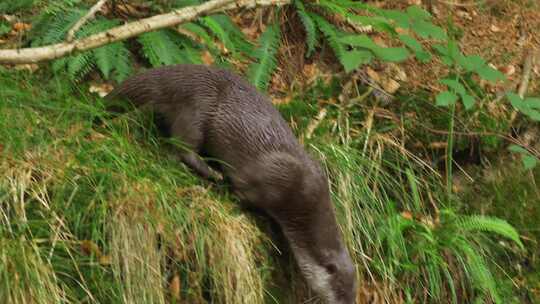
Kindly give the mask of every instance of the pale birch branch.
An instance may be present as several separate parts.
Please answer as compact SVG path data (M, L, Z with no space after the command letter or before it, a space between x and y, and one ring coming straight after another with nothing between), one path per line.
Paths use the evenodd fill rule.
M93 19L95 15L107 1L108 0L100 0L93 6L92 6L90 10L69 30L66 36L66 41L69 42L73 41L75 33L87 22L91 19Z
M42 61L56 59L77 52L93 49L113 42L125 40L147 32L169 27L194 20L199 17L204 16L221 11L225 9L246 8L288 4L291 0L212 0L197 6L191 6L176 10L169 13L142 19L132 22L83 38L75 40L71 42L64 42L41 47L17 49L12 49L0 50L0 63L20 64L23 63L34 63Z

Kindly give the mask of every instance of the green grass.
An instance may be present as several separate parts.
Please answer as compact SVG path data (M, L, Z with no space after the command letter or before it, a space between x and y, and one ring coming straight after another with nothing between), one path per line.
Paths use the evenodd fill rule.
M194 176L167 151L162 140L156 137L147 115L136 113L114 117L105 114L101 101L65 86L66 80L45 75L32 76L0 70L0 173L0 284L0 297L10 303L144 303L255 303L297 303L311 297L301 280L282 239L265 217L242 210L224 186L206 184ZM361 146L339 144L337 139L345 136L328 132L318 135L305 146L325 163L330 179L339 222L358 267L361 285L360 297L375 297L391 303L402 301L440 303L479 300L505 302L497 290L490 267L492 255L503 251L493 240L508 239L514 251L521 244L515 231L503 221L487 217L460 215L454 211L455 202L447 200L442 183L431 169L413 161L398 148L389 148L380 136L366 136ZM295 116L294 108L310 112L296 103L283 110L289 120Z

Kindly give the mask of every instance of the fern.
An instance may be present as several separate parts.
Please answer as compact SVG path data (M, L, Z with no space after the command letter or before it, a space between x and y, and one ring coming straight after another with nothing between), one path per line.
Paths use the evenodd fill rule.
M101 47L93 51L93 55L97 66L105 78L108 79L112 76L116 81L121 81L125 79L130 75L132 71L130 53L129 51L122 42L117 42Z
M241 57L242 53L247 54L251 54L253 51L253 46L246 37L236 24L232 21L230 17L224 14L218 14L212 16L215 21L228 33L229 37L235 48L238 52L232 55L239 57Z
M170 32L169 34L167 30L161 30L143 34L137 38L142 47L143 56L147 58L152 66L172 65L173 64L182 63L183 61L180 55L180 49L177 44L172 41Z
M91 52L86 52L82 53L72 56L68 57L67 64L67 71L70 78L75 81L79 81L80 80L93 69L94 65L92 59Z
M212 32L216 38L222 42L226 52L230 52L234 54L236 53L236 49L227 31L216 21L214 16L210 16L202 18L200 22Z
M51 24L45 27L47 31L43 33L42 39L38 38L31 44L35 46L42 45L46 45L60 42L64 40L67 33L73 26L78 20L84 16L85 12L84 10L77 9L73 9L63 14L59 14L53 17L52 17Z
M250 80L255 86L261 90L265 90L269 82L271 76L276 66L276 57L281 35L278 25L274 24L269 26L261 36L259 40L260 47L255 51L255 57L258 62L251 64L248 71L248 76Z
M310 57L315 49L315 45L317 41L317 29L315 23L312 18L308 14L301 0L294 0L294 4L296 7L298 15L300 19L304 26L306 33L306 44L308 48L306 55L306 57Z
M200 53L200 49L198 49L196 44L190 39L181 35L171 32L169 36L174 43L180 48L179 57L182 61L182 63L189 63L198 64L202 63Z
M322 17L316 14L311 13L309 14L316 23L319 29L324 35L333 51L338 59L342 58L345 51L343 44L339 40L339 30L336 28Z
M201 26L195 23L189 22L191 23L187 23L180 25L180 28L187 30L201 39L209 50L214 51L217 49L213 40L204 27Z
M488 294L496 304L501 302L493 276L480 252L470 245L470 242L463 238L458 238L455 243L455 249L456 255L460 256L462 253L465 257L464 261L462 258L463 267L472 281L473 285L480 289L484 294Z
M473 215L471 216L463 216L458 218L457 224L460 229L464 231L481 231L494 233L501 236L505 237L513 241L524 251L524 246L519 237L519 235L515 228L502 219L497 218L478 215Z

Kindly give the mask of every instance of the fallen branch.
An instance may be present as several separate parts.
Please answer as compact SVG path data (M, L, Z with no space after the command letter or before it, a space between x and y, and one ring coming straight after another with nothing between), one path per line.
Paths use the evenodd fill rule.
M101 8L106 2L108 0L100 0L93 6L92 6L90 10L69 30L66 36L66 41L69 42L73 41L75 33L87 22L95 17L95 15Z
M84 51L96 48L113 42L125 40L139 35L143 33L174 26L179 24L191 21L199 17L209 15L223 10L227 10L237 8L249 8L262 6L279 5L289 4L290 0L242 0L238 1L230 0L211 0L200 5L187 7L170 12L170 13L158 15L128 23L84 38L75 40L71 42L66 42L40 47L32 48L0 50L0 63L20 64L23 63L34 63L42 61L55 59L78 52Z

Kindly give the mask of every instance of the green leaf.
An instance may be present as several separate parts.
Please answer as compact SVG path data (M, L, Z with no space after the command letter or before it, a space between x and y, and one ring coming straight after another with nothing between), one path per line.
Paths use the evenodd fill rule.
M372 50L375 54L375 55L381 59L386 61L397 62L403 61L407 59L409 55L409 53L406 48L396 47L390 47L386 48L382 47L378 47Z
M530 118L535 121L540 121L540 99L536 98L528 98L524 100L518 95L514 93L509 93L506 95L509 100L512 106Z
M444 84L454 91L455 92L461 95L467 94L466 93L466 91L463 85L457 81L453 79L446 78L441 80L440 79L440 83Z
M379 31L386 32L395 33L395 26L386 18L378 16L373 16L353 15L349 15L348 19L362 26L365 25L371 25L374 29Z
M395 21L399 27L407 29L411 26L410 25L409 16L406 14L400 11L396 10L386 10L382 12L383 16L390 19Z
M535 157L532 155L524 155L522 158L522 162L525 169L528 170L533 169L537 165L539 160Z
M341 43L348 44L354 47L366 48L372 51L375 55L383 60L388 61L401 61L405 60L409 56L409 52L405 48L395 47L390 47L386 48L378 45L374 42L366 35L347 35L340 38L339 40Z
M506 95L507 97L510 101L512 106L518 110L522 108L523 100L520 96L514 93L507 93Z
M419 52L424 50L422 45L414 38L412 36L404 34L399 34L399 38L404 44L410 48L415 52Z
M472 55L470 56L459 56L457 59L458 64L466 70L466 71L471 72L475 72L486 65L486 64L485 60L481 57L477 55Z
M455 103L457 101L458 97L457 95L451 92L447 91L443 91L436 96L436 105L439 106L448 106Z
M504 74L497 70L492 68L487 65L485 65L476 70L479 76L486 80L493 82L496 82L500 80L504 80L505 78Z
M524 102L528 106L532 108L540 109L540 98L531 97L527 97Z
M373 56L370 51L362 50L354 50L350 51L346 51L342 56L340 61L344 68L347 73L357 68L363 64L368 63L372 60Z
M0 22L0 36L2 36L7 33L11 31L11 27L7 24L3 22Z
M467 94L463 94L461 97L462 102L466 110L470 110L474 105L475 101L474 99L471 95Z
M411 27L419 36L423 38L427 38L431 37L435 39L444 40L448 39L447 38L446 32L442 28L437 26L430 22L428 22L421 20L416 20L416 21L412 23Z
M430 13L420 7L416 5L415 5L408 7L406 10L408 16L412 19L418 19L422 20L429 19L432 17Z
M445 65L449 66L453 65L454 61L450 55L450 53L447 46L445 45L437 44L435 44L431 47L438 53L440 58Z
M513 144L508 147L509 152L510 151L516 153L524 154L528 154L529 152L527 150L520 146Z

